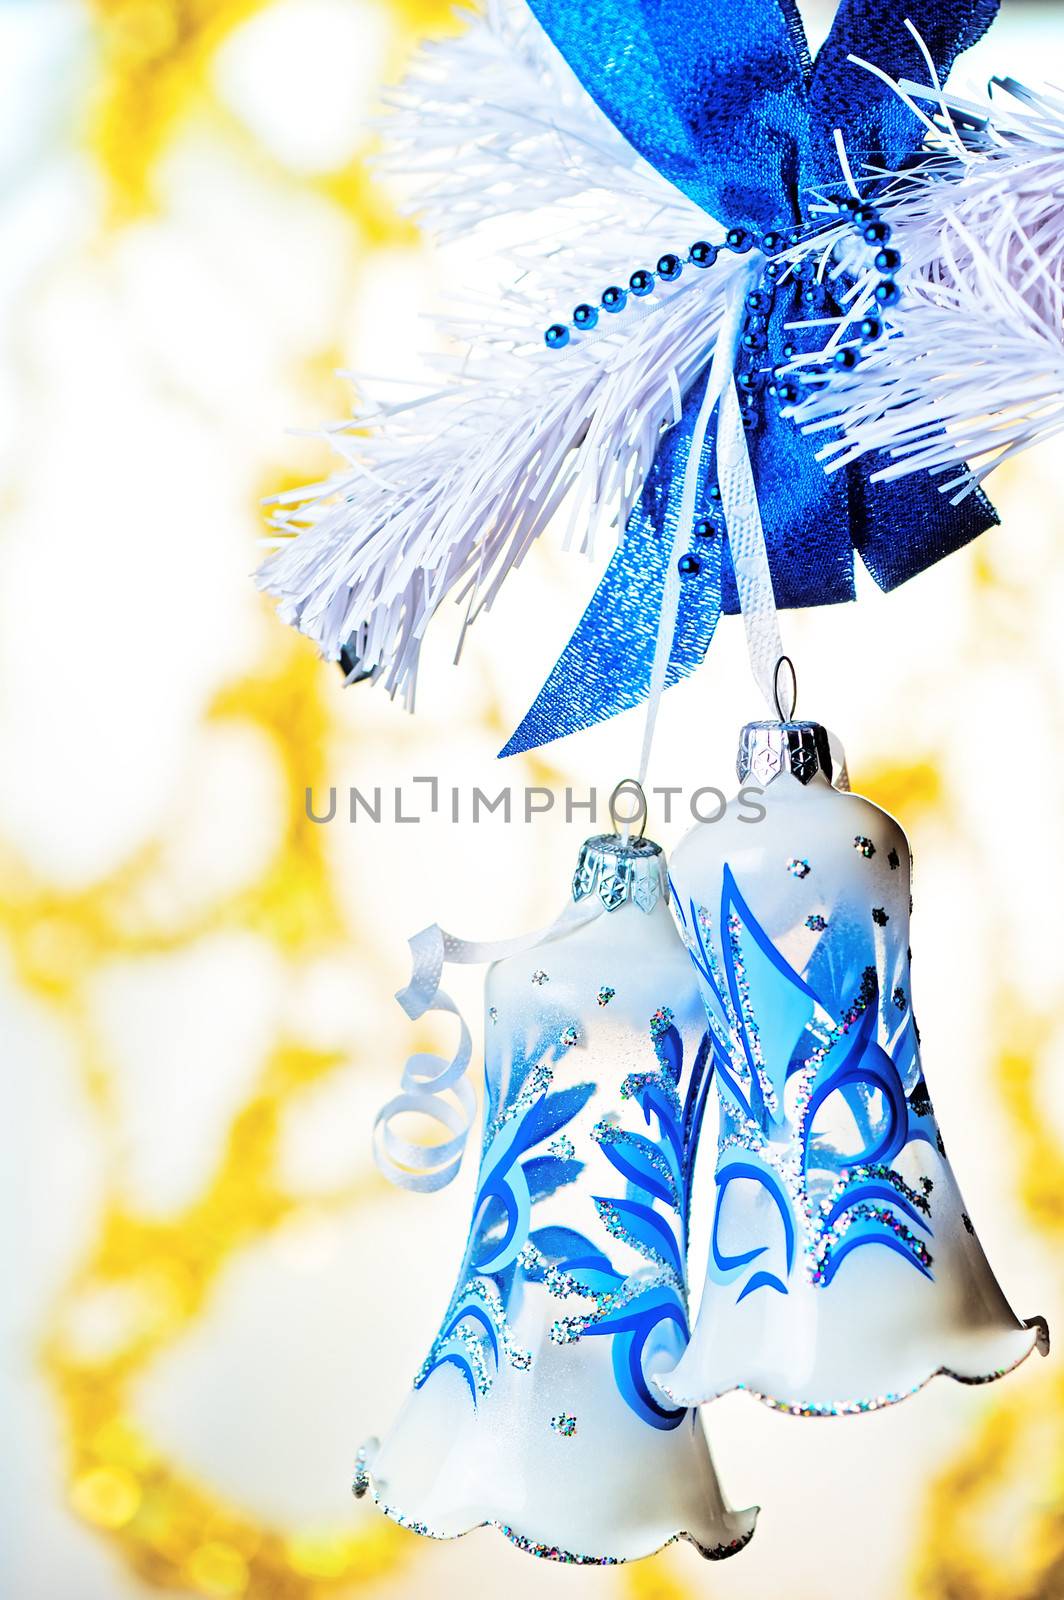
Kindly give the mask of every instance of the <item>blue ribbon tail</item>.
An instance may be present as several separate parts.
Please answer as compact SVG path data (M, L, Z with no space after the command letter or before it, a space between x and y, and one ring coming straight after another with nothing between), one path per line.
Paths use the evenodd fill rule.
M667 687L689 674L704 660L720 614L724 536L718 501L712 495L715 455L715 417L704 445L695 500L694 526L711 523L714 531L709 536L678 527L682 489L693 431L709 377L708 366L686 395L680 420L665 434L622 537L581 620L521 724L499 754L503 757L523 752L594 725L638 704L648 695L668 563L686 553L694 556L698 568L683 578L666 680Z

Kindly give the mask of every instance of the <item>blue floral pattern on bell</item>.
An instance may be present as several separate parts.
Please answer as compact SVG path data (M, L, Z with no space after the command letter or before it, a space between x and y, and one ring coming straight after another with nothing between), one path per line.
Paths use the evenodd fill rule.
M677 909L705 1002L720 1115L706 1291L691 1341L675 1371L657 1384L676 1403L697 1403L733 1388L746 1388L780 1408L808 1415L870 1410L912 1392L941 1370L970 1383L1002 1375L1046 1337L1043 1323L1020 1324L997 1284L973 1230L944 1150L922 1072L918 1037L908 995L909 850L898 824L864 798L832 788L830 768L798 775L787 760L761 796L765 812L752 841L734 803L721 823L694 829L675 854L673 872ZM745 759L760 736L753 724L744 735ZM780 873L779 861L801 862L803 872Z
M367 1453L367 1486L389 1515L420 1531L446 1537L492 1522L523 1550L561 1560L614 1562L647 1554L678 1537L687 1537L708 1556L730 1555L752 1535L755 1512L731 1512L721 1495L697 1412L663 1400L654 1380L675 1366L689 1337L687 1242L694 1151L710 1085L710 1049L698 988L667 904L667 877L659 848L650 842L602 834L583 848L573 886L574 908L585 920L492 967L485 988L492 1024L485 1029L485 1123L471 1225L450 1302L403 1410L383 1445Z

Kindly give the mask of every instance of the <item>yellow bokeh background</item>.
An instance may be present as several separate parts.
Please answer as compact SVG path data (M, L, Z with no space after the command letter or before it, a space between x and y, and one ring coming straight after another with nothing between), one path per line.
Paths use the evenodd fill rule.
M4 521L0 693L0 993L6 1082L2 1403L9 1457L0 1556L12 1600L119 1600L160 1593L267 1600L594 1589L658 1600L713 1594L748 1600L1064 1600L1064 1385L1052 1358L987 1391L938 1384L890 1415L807 1425L728 1398L708 1418L718 1465L733 1501L764 1505L759 1537L738 1560L706 1570L686 1548L616 1573L567 1572L524 1558L488 1532L439 1548L350 1503L345 1483L359 1439L386 1426L435 1324L464 1224L465 1186L431 1199L387 1193L368 1160L368 1123L411 1049L442 1039L406 1025L390 998L403 976L404 936L435 917L476 938L520 932L556 910L583 827L556 810L534 824L350 824L307 821L306 790L390 787L431 772L447 785L613 786L639 742L630 716L499 773L493 759L587 598L595 573L547 540L451 669L455 632L442 618L429 648L417 719L340 677L277 621L249 582L262 536L261 497L327 469L328 451L308 430L351 404L339 367L418 377L434 311L467 268L432 256L392 189L373 178L371 109L420 40L463 25L445 0L37 0L0 6L5 108L0 222ZM854 781L904 822L916 853L915 972L929 1075L972 1214L1020 1314L1064 1310L1064 965L1059 934L1064 747L1059 461L1051 448L1013 464L992 483L1004 527L894 596L785 620L803 704L844 736ZM736 727L756 709L735 627L726 627L704 672L668 696L658 741L659 782L727 784ZM971 71L1051 79L1064 63L1064 21L1049 8L1010 5ZM658 801L651 829L671 843L685 826ZM831 8L805 7L815 32Z

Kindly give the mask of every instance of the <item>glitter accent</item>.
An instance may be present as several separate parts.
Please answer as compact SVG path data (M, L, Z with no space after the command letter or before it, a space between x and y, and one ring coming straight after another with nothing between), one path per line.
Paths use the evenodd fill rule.
M497 1024L498 1020L498 1009L494 1006L490 1006L488 1012L489 1018L492 1024Z
M521 1089L510 1104L505 1107L485 1127L482 1146L486 1149L504 1126L530 1108L534 1102L548 1091L553 1081L553 1072L550 1066L540 1061L529 1072Z
M820 1285L829 1282L827 1272L835 1246L841 1242L856 1223L862 1221L879 1223L893 1233L925 1271L930 1271L933 1259L925 1244L902 1220L897 1214L885 1205L861 1202L855 1205L840 1216L832 1228L819 1235L815 1247L816 1264L812 1274L813 1284Z
M741 936L743 925L737 913L731 912L728 921L728 927L733 969L738 990L742 1023L754 1070L756 1071L764 1102L771 1114L779 1110L778 1096L765 1067L759 1025L751 997L742 951Z
M811 870L810 862L803 858L792 858L786 864L787 870L795 877L799 879L803 879L808 876Z
M661 1007L652 1014L649 1026L651 1037L656 1042L674 1021L674 1014L669 1007Z
M805 1063L803 1074L810 1074L809 1089L812 1087L811 1079L813 1071L818 1068L836 1041L847 1033L868 1007L877 992L877 979L874 967L868 966L863 971L858 994L852 1005L843 1012L841 1018L828 1029L822 1041L810 1054ZM803 1098L808 1099L808 1094Z
M496 1333L500 1352L514 1370L527 1371L532 1367L532 1353L516 1343L498 1290L490 1280L474 1276L454 1297L443 1320L442 1327L414 1380L414 1389L420 1388L435 1369L445 1347L458 1342L468 1360L477 1393L482 1398L488 1394L494 1380L487 1364L487 1336L483 1328L463 1326L461 1320L474 1303L486 1314ZM453 1328L453 1332L445 1334L442 1329Z
M577 1428L577 1417L573 1415L562 1412L550 1418L550 1426L553 1431L564 1438L570 1438L575 1435Z
M569 1135L561 1134L546 1146L546 1154L565 1160L572 1160L575 1156L575 1146Z
M890 918L884 907L874 907L872 910L872 920L878 926L885 926Z
M669 1195L669 1203L678 1210L682 1201L677 1186L676 1175L660 1148L642 1136L600 1121L591 1129L591 1138L599 1144L605 1138L611 1146L623 1148L627 1146L636 1150L639 1156L651 1166L661 1179ZM600 1209L605 1202L597 1201Z
M564 1028L559 1036L559 1043L564 1047L568 1048L574 1046L578 1042L579 1036L579 1032L576 1025L571 1024Z
M684 1529L665 1537L660 1546L634 1557L603 1555L588 1555L571 1552L557 1546L534 1540L496 1519L485 1519L456 1534L439 1531L408 1515L398 1508L385 1502L375 1491L372 1498L378 1510L392 1522L421 1536L440 1541L452 1539L479 1527L494 1527L517 1549L539 1558L574 1565L614 1566L655 1554L682 1539L690 1541L707 1560L725 1559L741 1551L751 1540L755 1531L753 1527L734 1540L714 1547L706 1547Z
M370 1487L366 1446L361 1446L356 1454L351 1485L351 1492L355 1499L363 1499Z
M548 974L542 969L538 969L531 975L531 980L533 984L540 986L549 981Z
M672 1288L685 1302L685 1291L674 1269L662 1262L649 1272L643 1270L632 1274L614 1289L594 1291L586 1288L571 1275L556 1268L548 1268L545 1277L548 1288L561 1299L576 1295L593 1303L588 1313L560 1318L551 1324L548 1333L552 1342L561 1346L577 1342L590 1327L602 1318L623 1308L650 1290L660 1287ZM638 1246L641 1254L649 1256L645 1246Z
M809 931L820 932L824 931L827 926L827 921L822 915L815 913L807 917L804 925Z
M865 836L858 835L854 837L854 846L865 859L871 859L875 852L875 846L873 842Z
M573 1553L555 1546L532 1540L515 1532L510 1526L495 1523L499 1530L517 1549L540 1558L570 1565L614 1566L623 1564L630 1558L611 1556L592 1556ZM710 1560L726 1559L742 1550L754 1535L752 1529L739 1538L729 1543L710 1548L705 1547L686 1532L672 1535L658 1549L663 1549L684 1537L697 1546L703 1557Z
M896 849L892 847L889 852L887 858L889 866L892 871L898 869L900 865L900 859Z
M604 985L599 988L597 998L600 1007L606 1006L615 996L616 990L608 985Z
M1030 1348L1008 1366L994 1369L984 1374L966 1375L946 1366L940 1366L907 1389L876 1396L824 1405L808 1402L786 1402L740 1382L705 1397L706 1402L732 1392L744 1392L772 1410L789 1415L808 1418L866 1414L898 1404L920 1392L938 1377L947 1377L963 1385L977 1387L998 1381L1015 1371L1037 1349L1043 1356L1048 1353L1045 1324L1039 1317L1025 1322L1024 1327L1035 1332L1035 1339Z
M925 1080L921 1079L915 1086L908 1097L908 1101L910 1108L915 1115L922 1118L933 1114L933 1106L927 1088Z
M894 989L892 998L895 1006L902 1012L906 1011L907 1003L907 998L903 987L899 985Z

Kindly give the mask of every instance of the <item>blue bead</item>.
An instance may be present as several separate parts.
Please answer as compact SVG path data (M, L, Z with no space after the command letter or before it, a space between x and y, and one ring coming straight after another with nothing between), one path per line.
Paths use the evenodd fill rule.
M741 343L744 348L751 351L759 351L765 348L766 341L764 333L756 329L750 329L742 335Z
M880 215L874 206L867 204L862 204L853 211L854 221L861 226L877 222Z
M877 270L884 273L897 271L902 266L902 257L899 251L892 248L880 250L876 255L874 263Z
M638 296L644 296L650 293L654 287L654 278L652 273L645 269L638 269L630 275L629 286L632 292Z
M544 337L546 345L550 348L557 349L565 347L570 342L570 333L568 327L559 323L550 326L546 331Z
M884 279L877 284L874 291L875 298L881 305L891 306L897 303L900 298L901 292L898 286L893 280Z
M707 497L716 502L721 501L721 491L718 484L714 482L707 485L706 489Z
M770 281L774 281L780 277L787 269L787 264L776 260L767 263L764 270L764 274Z
M838 210L843 214L852 216L861 206L861 201L851 195L845 195L838 202Z
M686 554L680 558L678 565L678 569L681 575L686 576L693 576L698 574L701 569L701 564L699 560L696 556L690 554Z
M785 248L787 241L783 234L774 230L765 233L760 242L760 247L764 254L773 255Z
M593 329L598 321L598 310L593 306L582 302L574 309L572 321L578 329Z
M715 263L718 252L716 247L705 240L693 243L690 248L688 258L691 263L702 268L709 267Z
M737 374L736 381L738 387L745 392L752 392L757 390L761 383L761 376L759 372L752 370L746 370Z
M627 298L627 293L624 289L617 286L609 286L602 293L601 302L606 311L613 313L618 313L624 308Z
M851 370L856 367L860 358L857 350L850 347L837 349L833 357L834 365L841 370Z
M760 312L766 311L771 303L771 297L766 291L755 289L746 295L746 305L751 311Z
M748 230L741 228L733 228L728 230L725 242L728 249L741 254L748 252L752 244L752 240Z
M706 538L713 537L716 532L715 525L708 519L702 518L697 520L694 526L694 535L699 538Z
M792 343L788 343L783 346L782 354L786 361L793 360L798 353L797 347Z
M881 245L886 244L891 236L891 227L883 221L876 221L866 226L863 231L863 238L867 243Z
M883 330L881 321L877 318L869 316L864 318L859 325L859 332L862 339L869 342L878 340L882 335Z
M659 277L665 281L673 281L680 276L683 264L679 256L671 252L665 254L659 259L656 270Z
M812 284L804 288L801 295L802 302L809 306L818 306L822 299L824 293L820 285Z
M800 391L797 385L792 382L784 382L777 385L777 397L782 404L789 405L798 402Z
M743 426L746 431L752 431L758 427L761 419L759 411L753 409L743 411L742 418Z

